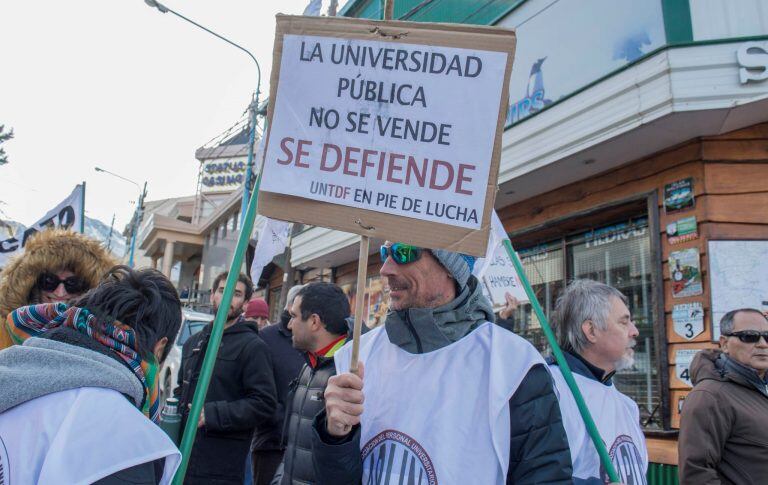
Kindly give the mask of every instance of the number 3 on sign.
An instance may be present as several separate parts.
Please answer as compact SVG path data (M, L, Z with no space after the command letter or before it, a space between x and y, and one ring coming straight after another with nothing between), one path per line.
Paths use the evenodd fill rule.
M704 311L701 303L690 303L674 305L672 315L675 333L686 340L691 340L703 333L704 329L703 319Z

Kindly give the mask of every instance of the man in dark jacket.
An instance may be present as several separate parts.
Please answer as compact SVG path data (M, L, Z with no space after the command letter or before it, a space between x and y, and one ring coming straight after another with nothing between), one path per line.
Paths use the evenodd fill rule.
M345 343L348 329L346 320L350 313L350 307L347 297L339 287L333 284L320 282L309 284L302 288L294 299L290 312L291 318L289 325L292 332L293 346L305 352L307 363L303 368L289 398L289 405L286 416L285 439L287 444L283 461L282 472L278 472L273 483L285 485L316 483L312 453L312 420L324 407L323 395L328 379L335 374L334 353Z
M571 458L552 381L543 359L529 343L493 323L493 312L471 271L473 258L443 250L429 250L398 243L388 243L381 248L382 275L387 281L392 306L384 325L365 334L361 342L359 376L349 372L349 345L335 354L339 375L330 378L325 394L325 409L314 421L313 453L318 483L339 485L386 481L397 484L402 481L488 484L571 483Z
M697 353L690 367L691 381L695 386L685 399L681 414L680 433L678 445L680 484L763 484L768 478L768 319L756 309L741 309L726 313L720 321L720 350L703 350Z
M250 299L253 289L250 279L245 274L240 274L237 282L225 325L221 343L202 412L198 420L199 429L192 449L185 484L242 484L253 428L272 421L277 402L274 378L271 371L271 358L264 342L259 338L256 324L243 321L241 314L244 303ZM189 338L183 346L179 385L173 393L178 397L184 426L186 422L211 333L211 325ZM222 273L214 280L211 300L213 307L217 310L222 301L227 273Z
M282 440L282 433L287 399L291 383L297 378L304 364L304 357L301 351L294 348L292 344L292 334L288 326L291 319L290 309L296 294L302 289L303 285L296 285L289 290L286 301L286 305L278 323L274 325L270 325L260 331L260 336L266 344L272 360L272 371L276 386L278 403L274 418L271 423L256 427L251 446L253 473L253 484L258 485L270 484L283 457L284 446Z

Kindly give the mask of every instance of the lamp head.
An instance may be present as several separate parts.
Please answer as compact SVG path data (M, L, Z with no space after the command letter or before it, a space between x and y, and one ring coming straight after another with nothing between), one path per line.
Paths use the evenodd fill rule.
M159 9L158 10L162 13L166 13L168 12L168 8L163 5L155 0L144 0L147 5L153 8Z

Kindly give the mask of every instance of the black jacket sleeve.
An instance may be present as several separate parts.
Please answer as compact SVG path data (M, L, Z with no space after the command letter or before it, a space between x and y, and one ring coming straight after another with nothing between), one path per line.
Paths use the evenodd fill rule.
M343 438L336 438L327 433L325 409L316 416L313 425L312 457L318 485L359 485L362 479L362 463L360 451L360 426L358 425L353 428L349 435Z
M277 405L276 390L272 368L271 356L267 350L266 345L261 339L253 339L243 350L240 355L242 362L242 382L246 397L233 401L215 401L204 403L205 428L212 431L223 432L250 430L258 426L272 421Z
M94 485L155 485L161 482L164 460L162 459L156 461L143 463L114 473L95 482Z
M531 368L510 400L511 430L510 460L506 483L515 485L541 483L554 484L572 484L572 465L569 447L552 379L545 365L541 364Z

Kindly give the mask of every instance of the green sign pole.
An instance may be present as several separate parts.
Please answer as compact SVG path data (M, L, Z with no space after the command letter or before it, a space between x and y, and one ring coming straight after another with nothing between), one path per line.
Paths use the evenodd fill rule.
M562 352L557 342L554 334L530 284L520 261L509 240L504 238L503 243L510 259L525 290L533 310L550 345L555 359L574 398L589 435L599 455L602 464L612 482L620 482L619 478L598 430Z
M183 433L180 449L182 456L182 460L173 481L173 485L182 485L189 462L192 447L198 428L198 421L209 385L227 317L238 277L240 273L257 212L258 195L261 178L261 173L259 173L247 207L247 212L242 215L242 226L226 282L223 298L216 315L203 362L200 376L195 391L191 407Z

